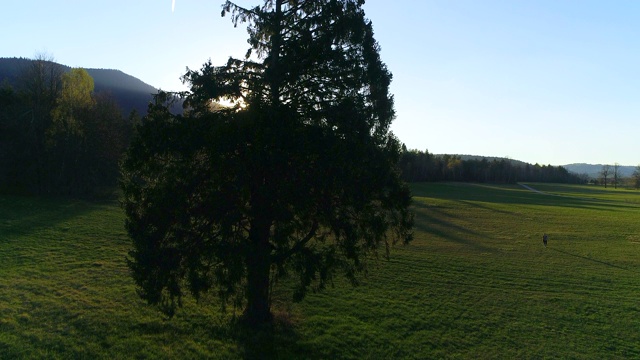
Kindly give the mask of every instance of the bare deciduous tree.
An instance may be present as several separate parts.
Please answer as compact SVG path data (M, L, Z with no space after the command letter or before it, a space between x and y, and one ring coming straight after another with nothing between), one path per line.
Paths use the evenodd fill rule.
M613 167L614 187L616 189L617 189L617 185L619 181L620 175L620 164L616 162Z
M62 75L64 71L63 67L56 63L51 55L37 53L35 59L22 72L19 79L19 90L24 96L28 110L23 115L25 119L24 124L28 125L25 133L25 151L23 162L32 164L25 175L39 193L45 192L47 171L46 166L47 162L45 145L46 133L52 121L52 112L62 88Z
M633 173L635 188L638 189L640 188L640 165L637 165Z
M603 165L602 169L600 172L601 177L603 181L605 188L607 188L607 181L609 177L611 174L611 166L609 165Z

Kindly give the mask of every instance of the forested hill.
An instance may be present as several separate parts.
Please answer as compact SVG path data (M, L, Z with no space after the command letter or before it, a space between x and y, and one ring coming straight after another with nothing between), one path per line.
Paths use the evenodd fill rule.
M121 108L124 113L127 114L134 109L141 114L146 114L148 104L152 99L152 95L157 93L158 89L148 84L133 76L127 74L119 70L107 69L92 69L85 69L94 80L95 88L96 93L104 92L109 93L115 100ZM19 82L19 77L22 71L29 66L32 60L23 58L0 58L0 85L6 81L12 86L17 87ZM65 71L69 71L71 68L65 65L60 65Z
M403 178L409 182L448 181L505 183L515 183L520 181L566 183L581 183L586 182L585 178L570 172L562 166L531 164L516 160L503 158L466 155L439 155L431 154L427 151L409 150L404 146L399 164Z
M125 112L135 109L139 114L146 114L147 108L149 103L152 99L153 94L157 93L158 90L152 86L145 83L138 79L119 70L105 69L86 69L89 74L93 77L95 85L95 92L106 92L111 94Z
M490 162L496 161L500 162L501 161L505 161L515 166L524 166L528 164L528 163L518 160L508 158L504 157L482 156L478 155L452 154L436 154L433 156L442 158L443 157L451 157L453 156L463 161L479 161L486 160Z

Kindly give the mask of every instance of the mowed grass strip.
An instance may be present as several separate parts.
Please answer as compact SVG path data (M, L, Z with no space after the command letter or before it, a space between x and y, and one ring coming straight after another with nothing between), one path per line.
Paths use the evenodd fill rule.
M515 184L501 186L445 183L412 185L417 237L411 245L395 247L391 260L374 261L362 285L355 288L339 280L324 293L310 294L301 304L286 303L287 284L279 289L274 302L278 324L275 337L260 342L265 347L249 349L251 340L234 326L232 308L221 315L216 299L204 299L200 305L189 301L174 319L168 320L138 299L124 260L130 244L123 229L124 216L116 203L90 203L71 200L0 196L0 358L230 358L253 357L296 358L635 358L640 357L640 233L638 192L581 186L527 184L548 194L538 194ZM547 249L542 243L542 233L550 234Z

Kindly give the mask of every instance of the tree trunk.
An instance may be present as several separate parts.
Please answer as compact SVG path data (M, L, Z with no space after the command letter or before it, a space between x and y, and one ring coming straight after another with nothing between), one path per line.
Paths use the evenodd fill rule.
M250 246L246 259L247 271L247 306L244 313L245 319L249 325L258 325L269 323L272 319L272 315L270 311L269 294L270 266L270 246L269 242L270 228L270 222L261 214L252 222L249 236Z

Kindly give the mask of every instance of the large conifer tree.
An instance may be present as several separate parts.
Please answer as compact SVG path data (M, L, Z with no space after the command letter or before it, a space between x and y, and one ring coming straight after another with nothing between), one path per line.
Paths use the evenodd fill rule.
M248 322L259 323L270 321L270 285L283 275L294 275L300 279L294 296L300 300L309 288L320 289L339 271L355 283L357 274L366 268L367 261L381 248L386 256L392 243L410 241L413 218L409 210L410 194L407 186L400 180L396 165L400 154L400 143L388 129L394 117L393 99L388 90L392 75L381 61L370 21L365 18L362 0L265 0L261 6L246 9L226 1L222 14L230 14L234 25L247 23L250 48L245 59L230 58L225 66L206 64L198 71L188 71L183 79L191 85L184 116L174 115L160 102L153 106L140 127L123 166L124 205L127 215L127 229L135 244L128 261L142 297L172 315L186 290L197 297L205 291L214 290L223 298L243 305ZM236 106L227 109L211 105L220 100L231 100Z

